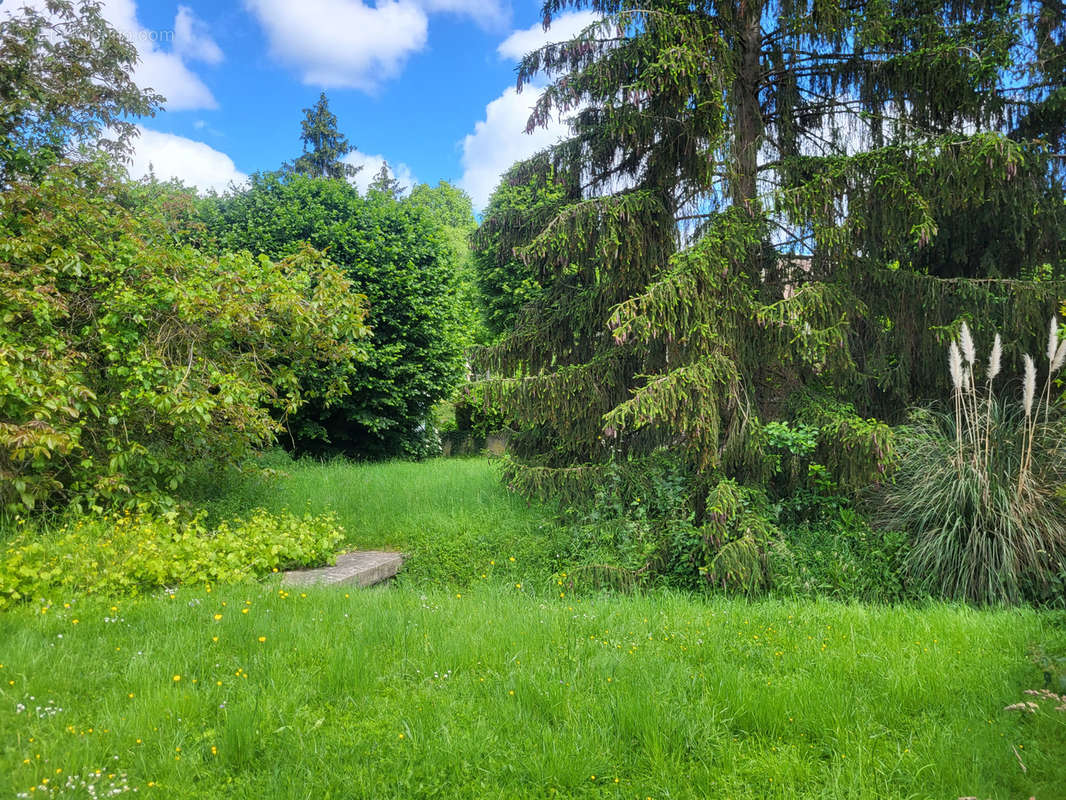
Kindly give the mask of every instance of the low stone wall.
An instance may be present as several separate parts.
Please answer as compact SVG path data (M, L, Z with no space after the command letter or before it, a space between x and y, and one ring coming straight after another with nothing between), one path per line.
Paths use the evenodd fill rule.
M502 456L507 452L510 436L506 431L491 433L484 437L479 437L468 431L452 431L442 435L442 455L446 457L468 456L486 453L491 456Z

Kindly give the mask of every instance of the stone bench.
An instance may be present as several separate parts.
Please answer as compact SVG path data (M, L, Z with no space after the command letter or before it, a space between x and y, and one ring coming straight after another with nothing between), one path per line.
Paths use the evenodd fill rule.
M354 584L360 587L367 587L387 580L395 576L402 566L404 557L402 553L383 551L355 551L339 555L335 565L312 569L286 571L283 577L282 585L290 586L325 585L347 585Z

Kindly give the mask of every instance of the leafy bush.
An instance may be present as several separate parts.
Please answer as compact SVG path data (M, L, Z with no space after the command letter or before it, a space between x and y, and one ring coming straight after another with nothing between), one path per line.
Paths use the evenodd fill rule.
M646 458L608 465L591 499L562 509L562 523L566 529L567 551L565 558L570 589L581 585L623 587L654 581L691 588L698 586L697 555L701 538L692 523L691 497L680 461L665 450Z
M776 478L798 471L803 473L791 493L773 497L763 490L717 475L701 505L702 524L696 518L691 478L676 455L664 450L651 457L612 465L606 470L591 502L570 506L562 513L569 548L565 558L568 587L624 588L651 583L748 595L830 596L838 599L892 602L915 596L903 578L909 540L903 533L875 531L850 498L836 493L837 486L820 464L806 461L817 449L817 429L772 422L766 426L766 457Z
M176 213L163 199L182 205L182 195L168 196L131 214L121 203L128 189L109 166L100 164L75 170L56 169L39 183L14 183L0 195L0 511L12 512L68 502L96 509L115 504L165 503L181 482L189 463L202 459L238 463L255 447L271 443L281 427L274 417L293 413L305 402L333 403L348 390L349 365L364 355L366 303L350 292L348 280L319 253L304 248L278 263L244 254L210 259L191 248L175 245L171 224ZM322 364L338 367L316 386L301 386L295 376Z
M332 515L271 514L259 508L248 516L208 529L202 515L180 522L175 515L126 515L84 517L49 534L27 531L16 535L0 549L0 609L22 601L83 593L109 596L135 595L181 584L213 584L245 581L283 569L327 563L343 535Z
M834 513L826 513L819 519L784 528L781 544L769 550L774 593L783 595L822 596L842 600L860 600L866 602L895 602L914 597L904 579L904 568L909 549L908 537L903 533L874 531L868 520L842 500Z
M434 405L449 396L464 374L462 317L454 256L442 228L421 208L374 191L364 198L348 182L274 173L253 175L248 190L205 200L201 205L209 245L220 250L245 250L279 259L300 251L306 242L327 251L352 283L353 290L366 296L369 306L368 324L374 330L367 358L351 383L351 393L335 406L313 402L289 419L290 429L300 449L368 457L423 456L430 427L428 423ZM321 378L321 369L308 367L297 371L302 387L314 386Z
M1056 493L1066 480L1066 433L1058 404L1051 399L1051 378L1066 356L1066 342L1058 343L1057 324L1053 319L1048 346L1048 373L1044 391L1037 393L1037 368L1027 354L1022 404L1003 401L995 396L993 382L1000 371L1001 347L998 335L988 364L985 387L976 383L976 351L967 326L963 324L959 343L952 341L949 363L954 388L952 413L917 409L898 436L899 466L894 483L883 489L878 520L882 529L906 531L914 543L906 567L915 581L934 595L978 603L1011 602L1036 595L1053 580L1066 552L1066 507Z

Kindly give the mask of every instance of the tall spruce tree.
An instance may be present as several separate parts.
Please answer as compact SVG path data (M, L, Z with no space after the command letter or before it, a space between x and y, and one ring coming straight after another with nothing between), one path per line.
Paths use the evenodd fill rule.
M545 175L531 174L520 165L507 171L490 197L484 212L483 222L473 240L474 267L487 327L494 338L512 329L522 308L540 297L542 289L531 267L515 256L514 249L531 241L574 197L568 195L567 187L550 172Z
M533 51L520 65L519 86L544 73L551 78L528 121L531 130L557 115L570 115L571 137L520 167L531 175L553 172L577 190L577 198L527 242L522 229L504 229L545 290L505 340L478 353L478 362L490 375L480 394L522 420L511 478L526 489L570 490L595 485L604 463L670 446L683 456L709 486L721 474L760 476L763 421L796 412L836 438L826 457L842 484L860 485L886 466L885 429L830 401L808 402L811 391L855 399L860 413L891 412L936 384L936 326L949 326L964 309L1015 330L1049 312L1056 287L939 280L918 258L936 237L941 214L965 212L976 196L1021 209L1047 197L1047 147L1004 136L1011 59L1025 36L1011 7L982 0L716 0L700 3L549 0L544 7L545 25L568 7L590 7L604 16L572 40ZM1012 278L1047 259L1054 247L1029 228L1017 237L1021 263L1002 266Z
M1066 5L1060 0L1030 0L1019 4L1018 17L1023 33L1017 49L1014 79L1005 93L1013 113L1012 136L1019 139L1031 138L1046 142L1056 158L1060 181L1066 170L1066 92Z
M302 131L303 153L293 164L293 169L296 173L308 176L338 179L351 178L362 168L343 161L344 157L356 149L338 129L336 116L330 111L326 94L323 91L314 107L303 109L305 117L301 124Z
M400 183L392 174L387 161L383 161L381 167L368 187L370 191L378 192L394 200L399 199L406 189Z

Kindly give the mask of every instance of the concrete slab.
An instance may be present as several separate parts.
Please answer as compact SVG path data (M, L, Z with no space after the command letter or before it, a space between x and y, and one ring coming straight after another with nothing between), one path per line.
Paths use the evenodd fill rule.
M282 584L292 586L302 586L314 584L329 585L339 585L354 584L360 587L367 587L384 581L395 576L403 565L403 554L395 552L377 551L356 551L338 555L336 565L313 569L288 571L283 575Z

